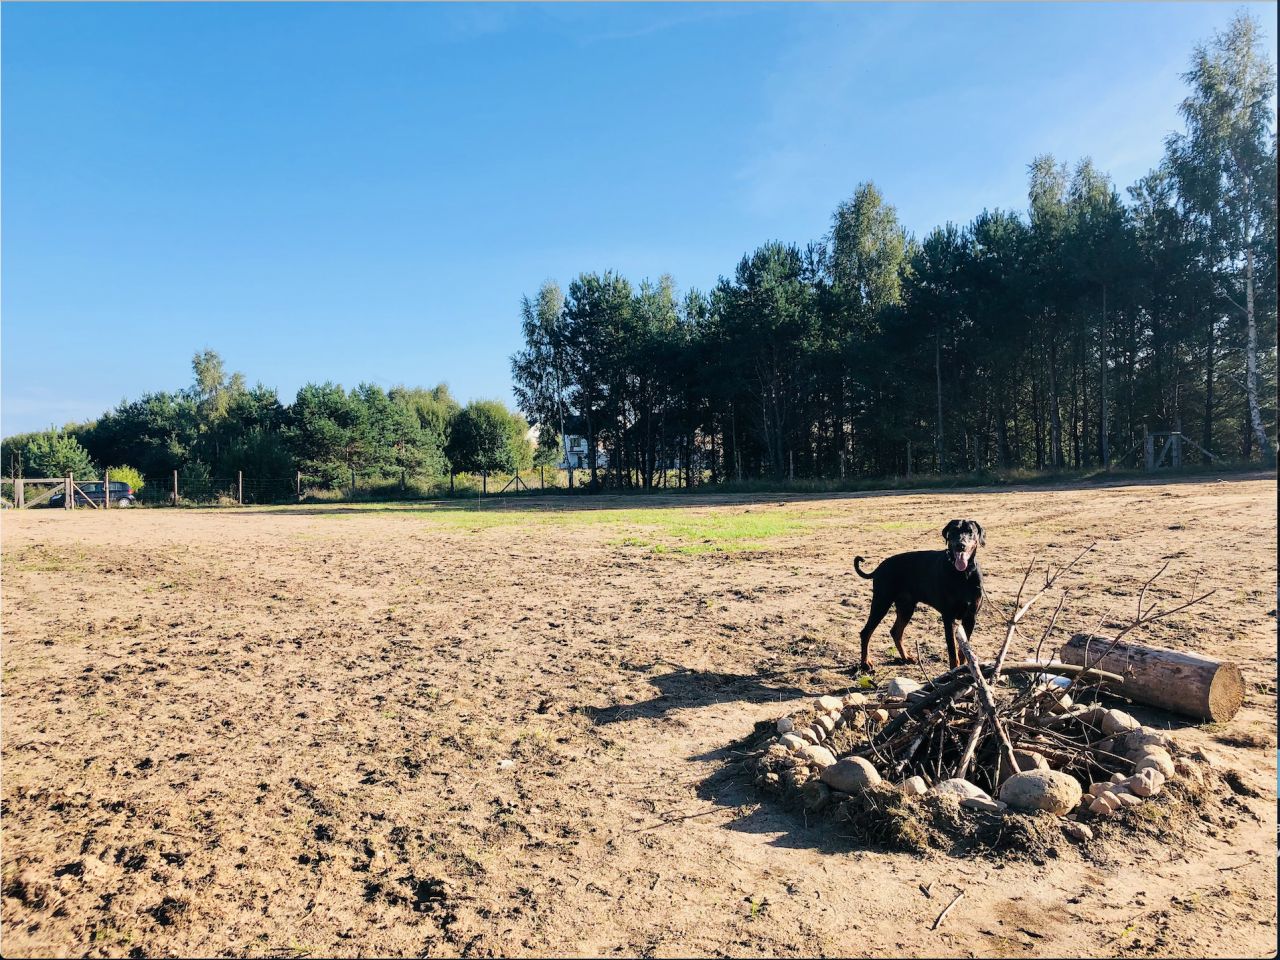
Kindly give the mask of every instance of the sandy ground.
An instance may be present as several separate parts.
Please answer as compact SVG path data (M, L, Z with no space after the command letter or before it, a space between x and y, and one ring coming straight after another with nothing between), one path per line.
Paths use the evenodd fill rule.
M480 514L418 509L28 511L3 515L3 955L659 955L1262 956L1276 953L1276 482L1268 478L1220 481L1090 488L814 497L596 500L566 512L559 500L531 514L488 504ZM1095 554L1069 579L1064 634L1127 616L1142 580L1172 558L1154 594L1168 602L1216 587L1210 600L1149 630L1147 641L1237 659L1248 682L1247 706L1229 725L1179 728L1178 743L1206 750L1262 794L1242 801L1235 827L1194 832L1175 845L1118 856L1063 843L1058 857L1038 862L895 854L860 848L832 827L777 808L752 791L733 749L759 720L780 716L796 698L847 689L870 585L850 575L851 558L940 546L943 523L967 515L983 521L989 538L981 557L992 599L1008 602L1032 553L1062 562L1096 539ZM938 618L922 610L911 628L937 669L943 652ZM718 551L717 533L749 518L758 537ZM882 678L895 674L886 624L876 638ZM994 644L993 609L975 635L980 650ZM958 890L966 894L937 932L930 925Z

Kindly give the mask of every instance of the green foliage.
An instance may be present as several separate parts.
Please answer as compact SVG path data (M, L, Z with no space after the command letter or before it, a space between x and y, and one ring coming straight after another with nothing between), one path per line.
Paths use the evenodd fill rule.
M50 478L63 477L70 473L79 478L100 477L100 472L82 445L73 437L63 431L52 430L29 435L20 451L23 476L30 477Z
M454 472L487 473L512 473L532 466L532 446L527 439L528 424L521 416L511 413L500 401L473 401L463 408L454 420L448 451L449 460Z
M317 478L325 485L338 486L348 481L351 470L363 470L370 456L367 411L364 405L346 393L341 386L327 382L319 385L308 384L300 388L283 431L285 438L303 473Z
M145 478L136 468L126 465L108 467L107 471L112 482L122 482L131 487L135 494L139 493L145 485Z
M235 477L239 471L249 478L288 478L294 471L293 460L280 433L271 431L261 427L251 427L232 440L221 455L218 474L223 477Z

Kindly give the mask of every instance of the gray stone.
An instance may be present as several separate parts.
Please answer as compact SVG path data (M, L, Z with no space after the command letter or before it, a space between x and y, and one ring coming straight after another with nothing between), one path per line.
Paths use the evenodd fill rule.
M1069 838L1078 842L1086 842L1093 839L1094 834L1091 828L1084 824L1069 820L1063 822L1063 832Z
M1128 732L1118 740L1115 750L1136 760L1139 753L1146 747L1158 747L1172 754L1173 742L1165 733L1152 728L1143 726Z
M807 745L807 741L795 733L787 733L781 737L779 741L781 745L792 751L799 751Z
M1001 801L997 801L982 797L965 797L960 799L960 806L967 809L971 809L986 812L996 813L1001 812L1007 808L1007 804Z
M848 757L822 769L820 774L823 781L834 789L848 793L854 793L881 782L880 774L870 762L861 757Z
M1080 803L1082 791L1078 782L1068 774L1051 770L1034 770L1015 774L1008 778L1000 787L999 798L1018 810L1041 810L1060 815L1067 813Z
M824 747L812 745L808 745L800 751L801 755L806 758L809 762L821 769L831 765L836 762L834 755Z
M927 792L928 786L922 777L918 776L912 776L902 783L900 788L904 794L910 797L919 796Z
M940 794L952 794L962 799L967 798L983 798L990 800L989 795L974 784L964 779L958 778L951 778L941 782L933 788L933 792Z
M1156 769L1166 778L1173 777L1176 771L1172 759L1167 752L1159 748L1145 748L1148 752L1142 755L1135 766L1135 773L1139 773L1146 769Z
M1138 729L1141 725L1131 715L1119 710L1109 710L1101 719L1101 729L1105 735L1115 735Z
M921 689L921 684L912 679L904 677L896 677L889 681L885 689L886 694L891 697L903 698L904 699L910 694Z
M792 732L795 727L795 722L790 716L780 718L777 722L776 727L779 734L786 734Z

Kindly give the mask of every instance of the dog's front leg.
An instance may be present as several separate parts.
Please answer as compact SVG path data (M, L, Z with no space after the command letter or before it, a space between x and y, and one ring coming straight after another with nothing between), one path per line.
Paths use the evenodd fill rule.
M954 631L954 619L949 617L944 617L943 620L944 631L950 667L954 671L960 664L960 660L957 648Z

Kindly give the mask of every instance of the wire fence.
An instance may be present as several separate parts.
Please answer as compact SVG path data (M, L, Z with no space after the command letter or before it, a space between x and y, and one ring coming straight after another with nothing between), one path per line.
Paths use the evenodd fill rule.
M151 476L133 493L136 504L150 506L228 506L373 500L408 500L449 497L524 495L569 490L568 472L554 468L534 468L515 474L461 474L450 477L354 477L343 483L336 483L330 478L310 477L301 473L288 477L253 478L242 473L234 477L213 477L185 475L180 471L164 476ZM575 471L580 482L582 472Z
M134 495L137 503L149 506L195 505L208 506L231 506L287 503L299 500L299 487L296 477L275 478L231 477L186 477L148 477Z

